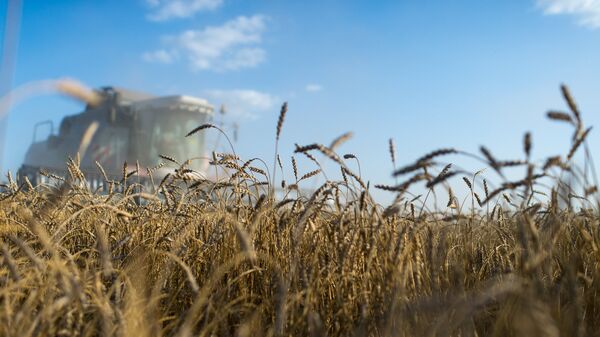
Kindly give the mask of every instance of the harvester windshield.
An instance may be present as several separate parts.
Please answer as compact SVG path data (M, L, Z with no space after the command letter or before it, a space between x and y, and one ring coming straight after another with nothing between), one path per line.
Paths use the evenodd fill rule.
M185 138L185 135L191 130L204 122L205 117L186 113L172 113L158 114L156 116L151 139L151 157L159 160L159 155L168 155L181 161L198 157L203 153L203 137L193 137Z
M204 156L204 133L185 138L186 134L197 126L207 122L212 114L212 107L205 100L187 96L170 96L140 101L133 104L139 120L139 125L137 141L143 142L137 146L138 157L143 157L156 164L160 159L159 155L166 155L182 162L186 160ZM201 160L195 160L190 163L191 168L200 169Z

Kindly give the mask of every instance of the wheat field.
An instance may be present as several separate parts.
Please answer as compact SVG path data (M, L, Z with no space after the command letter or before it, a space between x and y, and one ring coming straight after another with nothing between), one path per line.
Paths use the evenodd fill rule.
M320 144L297 145L292 163L294 181L282 182L275 172L283 176L277 144L285 134L286 104L282 108L276 128L273 166L259 159L244 160L231 153L214 153L211 164L229 175L218 181L193 178L186 162L179 164L165 154L161 159L178 169L148 189L138 183L141 170L152 173L152 168L127 171L119 179L105 178L109 193L90 191L76 158L68 162L68 177L49 176L54 183L35 186L11 177L2 190L0 205L0 335L7 336L596 336L600 335L600 232L593 161L586 140L591 128L585 128L579 110L565 85L561 88L569 111L548 111L549 120L572 125L570 152L541 160L531 160L532 137L526 133L518 160L499 160L484 146L478 155L447 147L433 151L405 166L397 166L394 141L390 140L389 149L397 185L371 185L346 164L357 157L335 151L351 134L341 135L328 146ZM478 157L490 167L485 172L467 173L444 164L454 156ZM311 179L324 176L322 161L334 162L340 169L340 181L323 179L318 188L308 193L301 186ZM527 173L519 180L502 179L494 186L487 178L518 166ZM373 188L397 196L391 205L379 205L371 196ZM315 171L298 172L299 159L315 162ZM208 123L190 131L189 138L200 132L221 132ZM427 193L417 197L409 191L417 185ZM459 200L455 191L466 191L467 199ZM577 154L585 160L578 166Z

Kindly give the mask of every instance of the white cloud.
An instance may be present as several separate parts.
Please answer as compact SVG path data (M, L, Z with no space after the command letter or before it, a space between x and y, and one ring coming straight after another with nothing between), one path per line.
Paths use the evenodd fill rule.
M578 24L592 28L600 28L600 0L537 0L537 5L542 9L545 14L550 15L568 14L578 17Z
M162 50L157 50L153 52L147 52L142 54L142 58L146 61L148 62L152 62L168 64L172 63L177 57L176 53L174 52L161 49Z
M258 114L275 108L279 100L278 98L270 94L258 91L245 89L240 89L236 90L208 90L204 92L205 97L213 104L218 105L224 104L227 114L237 117L252 118L256 118Z
M210 10L214 10L221 6L224 0L146 0L147 5L152 8L152 12L146 16L148 19L154 21L166 21L171 19L186 18L192 17L198 12Z
M266 18L260 14L249 17L241 16L220 26L209 26L200 30L187 30L176 36L167 36L163 38L163 42L166 46L165 53L171 55L182 55L187 59L194 70L209 70L224 71L256 66L264 61L266 57L266 51L259 46L262 42L262 35L266 27ZM161 61L158 59L144 58L148 61ZM145 53L151 55L157 52Z
M308 84L307 86L306 84L305 90L308 92L315 92L322 91L323 89L323 87L321 85L317 84Z

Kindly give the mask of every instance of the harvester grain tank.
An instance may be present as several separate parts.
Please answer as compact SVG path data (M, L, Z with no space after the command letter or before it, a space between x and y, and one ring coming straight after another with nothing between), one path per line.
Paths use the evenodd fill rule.
M40 169L58 175L64 175L67 158L76 158L83 135L92 123L97 123L98 126L80 162L81 169L86 175L97 176L99 172L96 162L100 163L109 177L121 177L124 162L144 168L156 166L161 160L160 155L166 155L182 161L194 158L188 167L199 172L205 170L206 160L202 160L205 145L202 132L186 139L185 134L196 127L209 121L212 117L214 109L206 100L189 96L168 96L158 97L143 93L112 87L104 87L97 91L103 98L99 106L89 106L81 113L66 117L61 122L56 134L50 121L36 124L34 128L34 138L39 128L47 124L51 127L51 134L46 140L33 142L26 154L24 162L19 171L19 176L26 176L33 184L44 182L47 178L40 174Z

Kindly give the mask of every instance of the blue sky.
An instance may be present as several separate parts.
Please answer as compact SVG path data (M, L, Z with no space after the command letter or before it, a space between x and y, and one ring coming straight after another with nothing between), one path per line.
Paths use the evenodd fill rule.
M431 149L451 146L473 152L484 143L499 157L513 159L522 155L521 142L523 132L532 131L535 158L566 152L570 136L565 126L553 124L543 118L547 109L566 109L558 89L561 82L569 84L589 125L600 125L600 0L332 1L166 0L44 1L24 0L14 86L41 79L73 77L92 87L114 85L160 94L184 94L204 97L217 106L224 102L229 107L230 119L240 123L240 137L235 149L245 157L259 156L271 161L277 115L282 102L289 101L289 114L284 126L280 148L288 167L294 144L327 143L344 132L353 131L355 137L341 148L340 153L351 152L360 157L363 175L374 183L392 184L387 142L391 136L396 142L398 163L408 163ZM50 119L57 125L63 116L81 111L81 104L56 96L37 96L13 108L9 116L4 169L17 169L32 138L32 122ZM592 150L600 145L600 136L591 133ZM0 17L4 18L7 6L0 3Z

